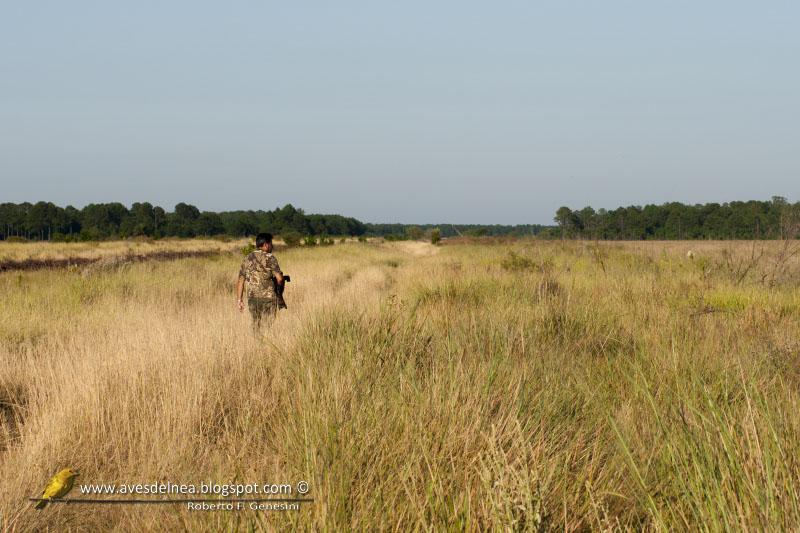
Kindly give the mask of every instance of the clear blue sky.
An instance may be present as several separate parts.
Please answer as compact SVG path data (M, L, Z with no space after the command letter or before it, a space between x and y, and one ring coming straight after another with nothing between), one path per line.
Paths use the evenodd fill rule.
M565 1L475 2L465 1L221 2L185 1L91 2L79 1L5 2L0 17L0 201L52 201L60 205L108 201L150 201L168 208L183 200L206 210L269 209L289 202L310 212L341 213L374 222L549 223L559 205L605 207L673 201L695 202L765 199L777 194L800 200L800 3L793 1Z

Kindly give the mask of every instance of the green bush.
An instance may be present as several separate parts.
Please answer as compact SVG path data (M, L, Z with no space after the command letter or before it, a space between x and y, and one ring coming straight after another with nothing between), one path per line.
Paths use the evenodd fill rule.
M406 234L407 238L413 240L417 240L423 237L423 230L417 226L410 226L406 228Z
M303 242L305 246L316 246L317 244L317 240L315 236L311 235L309 235L304 238Z
M523 271L532 270L535 268L535 264L533 260L527 257L518 254L513 251L510 251L507 257L501 261L502 268L508 271Z
M240 249L243 256L246 256L253 252L256 249L254 244L250 243Z
M297 232L290 231L280 236L285 244L290 247L294 247L299 245L302 239L302 235Z
M431 244L436 245L441 241L441 232L439 228L434 228L431 232Z
M81 230L79 237L82 242L91 241L97 241L101 240L102 236L99 231L93 228L89 229L85 228Z

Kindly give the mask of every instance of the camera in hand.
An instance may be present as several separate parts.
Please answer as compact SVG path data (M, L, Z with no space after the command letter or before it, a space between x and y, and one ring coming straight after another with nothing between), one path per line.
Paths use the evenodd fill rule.
M286 309L287 307L286 303L283 296L284 291L285 287L285 283L291 281L289 275L283 275L283 281L279 283L274 276L272 279L277 297L278 305L278 309Z

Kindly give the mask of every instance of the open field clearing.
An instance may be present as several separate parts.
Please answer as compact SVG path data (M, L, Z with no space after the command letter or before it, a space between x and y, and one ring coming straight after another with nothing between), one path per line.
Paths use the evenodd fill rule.
M126 263L154 260L169 260L211 256L238 252L252 243L246 239L159 239L136 238L123 241L62 243L56 242L0 242L0 272L14 270L33 270L53 268L79 268L102 269ZM354 238L329 238L328 245L359 242ZM279 239L275 239L276 250L285 249L285 243ZM416 243L403 243L413 248Z
M142 239L141 240L69 243L45 242L0 243L0 272L11 270L33 270L47 268L83 268L92 265L104 268L134 261L153 260L165 260L194 257L207 257L218 254L235 252L248 242L243 239L236 241L226 241L207 239L179 240L175 239L154 240Z
M118 263L86 273L66 269L0 272L0 523L3 530L272 530L292 527L304 530L663 530L796 529L800 524L800 268L794 242L682 242L612 243L523 241L498 245L460 244L435 247L421 242L361 243L277 251L280 265L293 278L285 293L288 305L263 339L252 336L248 315L235 310L233 290L242 254L228 252L244 243L213 243L225 254L165 262ZM38 496L50 475L67 466L81 470L80 483L309 483L314 503L303 503L299 512L191 511L184 505L52 505L38 512L26 498ZM69 497L86 497L75 486Z

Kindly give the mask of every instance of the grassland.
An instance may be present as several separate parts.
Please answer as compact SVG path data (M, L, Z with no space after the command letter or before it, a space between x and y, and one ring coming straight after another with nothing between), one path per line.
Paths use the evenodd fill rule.
M435 247L422 243L349 243L326 248L282 250L278 258L293 280L286 294L289 305L263 339L251 335L248 317L234 310L233 285L241 256L230 254L168 262L116 263L87 272L52 270L0 273L0 523L5 530L269 530L291 528L306 530L665 530L796 529L800 524L800 264L791 243L606 243L526 241L499 245L466 244ZM309 482L314 501L297 512L190 512L183 506L54 505L37 513L28 500L57 469L67 466L79 468L85 483Z
M144 238L139 240L122 241L61 243L55 242L28 242L0 243L0 264L7 262L29 262L70 259L74 261L85 260L98 260L135 255L155 255L168 252L230 252L235 250L237 245L241 247L245 244L245 240L226 241L211 239L201 239L183 240L173 239L153 240Z

